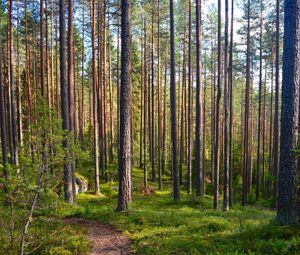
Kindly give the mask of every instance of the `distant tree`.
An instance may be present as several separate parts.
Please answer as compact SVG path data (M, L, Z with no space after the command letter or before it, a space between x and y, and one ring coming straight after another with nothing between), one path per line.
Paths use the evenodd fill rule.
M233 113L234 115L233 108L233 77L233 47L234 19L234 0L232 0L231 3L231 18L230 37L230 41L229 58L229 62L228 83L229 89L230 111L230 119L229 144L229 203L231 207L233 204L233 130Z
M262 0L260 0L261 9L260 16L260 30L259 49L260 53L259 54L259 63L260 61L259 68L259 101L258 120L258 130L257 141L258 145L257 150L257 162L256 181L256 199L259 199L260 194L261 176L261 172L260 168L261 162L261 118L262 109L261 111L262 105L262 25L263 27L262 20L262 15L263 5Z
M246 65L246 91L245 96L244 129L244 144L243 167L243 196L242 203L244 207L247 203L247 197L249 185L249 181L251 184L251 176L249 176L250 158L249 142L250 140L250 124L251 126L250 117L250 0L248 0L247 9L247 42Z
M10 139L9 138L10 143L10 147L11 159L13 164L18 165L19 160L18 155L18 143L17 120L17 114L15 100L15 94L14 61L14 54L13 31L13 18L12 11L13 1L9 0L8 11L8 66L9 74L8 79L9 83L8 96L8 106Z
M4 92L2 68L2 41L1 32L0 35L0 118L1 138L2 153L3 171L6 183L5 186L5 190L7 193L8 189L9 180L8 161L7 140L6 120L5 115ZM1 19L0 21L0 27L1 25Z

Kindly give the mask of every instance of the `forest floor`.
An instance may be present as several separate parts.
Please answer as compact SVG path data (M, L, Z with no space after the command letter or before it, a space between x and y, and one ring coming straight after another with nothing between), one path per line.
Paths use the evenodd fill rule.
M98 221L94 221L78 218L69 218L64 220L65 224L77 225L83 227L87 230L87 237L91 243L92 249L87 255L127 255L131 254L130 248L131 244L130 240L127 236L122 234L122 233L112 226L102 223Z
M237 179L235 183L235 204L227 212L213 209L213 187L207 179L206 186L206 195L200 199L187 194L185 185L181 185L181 201L174 201L172 197L172 182L168 174L164 175L164 185L163 190L159 192L157 183L149 182L147 193L143 188L143 169L133 167L133 202L129 211L125 213L116 213L118 191L117 174L117 165L110 165L108 171L110 182L106 183L101 182L100 188L101 194L96 196L91 191L77 196L77 205L71 205L65 202L50 190L42 194L40 206L36 211L26 239L26 251L32 255L95 255L99 254L112 255L126 255L130 254L149 255L240 255L244 254L253 255L267 254L274 255L300 255L300 226L279 226L275 224L276 211L271 207L272 201L265 200L255 201L255 195L249 193L249 205L245 207L240 205L242 184ZM8 255L11 250L8 232L11 220L9 208L2 207L0 202L0 255ZM20 233L24 217L28 216L28 208L19 205L13 216L16 238ZM78 173L89 179L91 190L93 186L93 164L87 164L78 169ZM18 244L16 243L13 254L18 254ZM220 196L220 209L222 206L222 200Z
M143 170L139 168L133 168L134 194L133 201L130 211L126 213L116 213L118 184L113 181L101 184L101 196L96 196L90 193L78 195L78 207L69 217L81 218L108 224L123 232L131 242L131 249L133 253L145 255L202 254L281 254L300 254L300 227L276 226L275 221L275 210L269 207L270 201L263 200L243 208L238 201L239 197L235 198L236 204L227 212L220 210L213 210L212 185L207 183L205 197L201 199L188 195L183 184L181 194L181 200L176 202L172 198L172 182L165 175L163 191L158 191L156 183L149 182L150 192L145 193L142 188L143 178ZM112 166L109 171L113 172L116 166ZM220 198L220 208L222 203Z

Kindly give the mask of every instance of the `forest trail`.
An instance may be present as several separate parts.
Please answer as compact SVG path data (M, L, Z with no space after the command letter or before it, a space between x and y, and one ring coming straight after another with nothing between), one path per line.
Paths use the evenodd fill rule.
M130 239L115 228L111 226L97 221L93 221L79 218L71 218L63 220L66 224L77 225L87 228L88 232L88 238L91 242L92 246L92 251L87 255L129 255L134 254L130 250L131 243Z

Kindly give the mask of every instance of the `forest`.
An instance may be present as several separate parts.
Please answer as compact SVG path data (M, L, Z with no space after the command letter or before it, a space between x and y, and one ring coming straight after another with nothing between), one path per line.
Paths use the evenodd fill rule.
M265 254L300 254L300 149L298 139L300 131L300 0L0 0L0 123L1 139L0 168L0 255L130 255Z

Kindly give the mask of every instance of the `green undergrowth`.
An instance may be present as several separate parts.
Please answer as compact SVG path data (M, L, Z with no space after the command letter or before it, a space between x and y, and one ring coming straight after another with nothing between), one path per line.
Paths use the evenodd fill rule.
M62 220L58 219L41 216L37 216L32 219L29 230L25 238L25 254L40 255L73 255L86 254L91 248L90 243L86 236L86 229L78 226L64 224ZM21 228L18 226L23 222L17 222L14 226L14 230L13 243L11 240L9 229L10 225L6 226L1 225L0 232L0 255L15 254L19 254L19 249L18 245L21 232Z
M143 194L141 186L142 180L142 169L134 168L133 172L134 188L134 200L129 213L115 213L117 201L117 183L112 182L101 185L101 196L95 196L91 193L78 196L78 206L69 211L70 216L76 216L108 223L123 231L133 240L133 250L138 254L161 254L281 254L300 254L300 227L290 227L276 226L274 222L275 215L274 211L264 207L260 204L246 207L236 205L228 212L212 210L213 197L208 195L200 200L188 195L182 190L182 196L180 201L176 202L172 200L171 188L170 184L166 184L163 191L157 191L157 186L153 183L148 184L155 189L155 193L148 196Z

